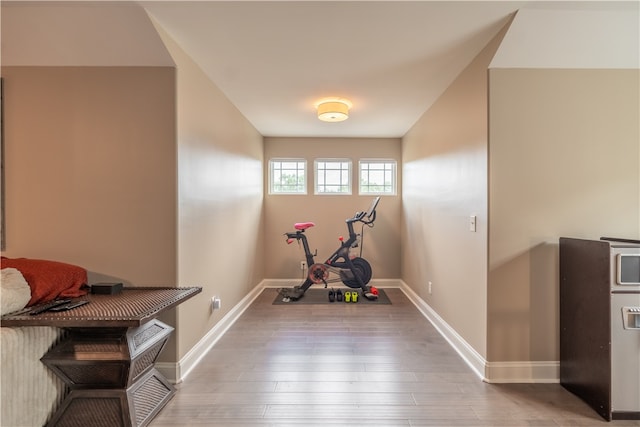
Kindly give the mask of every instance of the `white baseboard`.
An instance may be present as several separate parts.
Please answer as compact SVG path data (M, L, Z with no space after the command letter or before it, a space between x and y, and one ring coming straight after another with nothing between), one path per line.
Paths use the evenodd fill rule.
M559 361L524 361L522 362L486 362L485 373L485 381L489 383L559 383L559 372L560 368Z
M262 288L289 288L294 286L298 286L305 280L299 279L264 279L261 283Z
M156 362L155 367L169 382L175 384L182 381L179 375L178 363L164 362Z
M262 282L263 288L288 288L301 285L304 280L300 279L264 279ZM373 279L368 283L373 286L380 288L402 288L402 281L399 279ZM322 288L324 285L318 284L316 285L312 285L312 288ZM339 287L346 286L340 283L336 283L333 287Z
M400 281L402 290L409 299L430 322L477 375L484 381L490 383L559 383L559 361L527 361L505 362L488 362L452 328L423 300L404 282Z
M452 328L423 300L405 283L400 279L374 279L369 284L381 288L399 288L445 339L479 378L488 383L559 383L559 361L552 361L488 362ZM296 286L303 282L299 279L264 279L232 309L177 363L156 363L156 367L170 382L177 383L181 382L197 364L260 294L266 288L282 288Z
M409 287L406 283L402 282L401 289L409 299L445 339L469 366L476 375L483 380L485 380L485 369L486 360L471 346L452 328L423 300Z
M195 346L191 348L187 354L176 363L156 363L156 367L171 383L179 383L183 381L191 371L224 334L260 294L265 287L262 282L255 287L218 322L209 331Z

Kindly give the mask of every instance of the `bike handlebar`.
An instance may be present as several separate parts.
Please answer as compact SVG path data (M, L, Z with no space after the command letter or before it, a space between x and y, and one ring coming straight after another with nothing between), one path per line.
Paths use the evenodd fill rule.
M347 223L350 223L359 221L364 223L365 224L372 224L375 220L376 214L375 209L369 216L368 220L364 219L367 214L367 212L366 211L358 212L353 217L346 220Z
M374 198L368 210L361 212L357 212L355 216L349 220L347 220L348 224L353 222L358 221L362 222L367 225L371 225L375 221L376 215L376 208L380 200L380 196Z
M362 219L366 213L366 212L362 211L364 212L356 212L356 213L352 219L357 221Z

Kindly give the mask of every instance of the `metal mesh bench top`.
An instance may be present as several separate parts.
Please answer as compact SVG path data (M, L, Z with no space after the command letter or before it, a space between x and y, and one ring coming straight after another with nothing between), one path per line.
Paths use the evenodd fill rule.
M202 288L198 287L179 288L157 287L124 287L120 293L114 295L100 294L89 294L73 299L73 301L87 300L89 303L67 311L52 312L48 311L35 315L31 315L27 312L10 313L0 318L0 326L4 327L29 326L48 326L81 328L102 327L134 327L139 326L154 318L162 312L175 306L201 292Z

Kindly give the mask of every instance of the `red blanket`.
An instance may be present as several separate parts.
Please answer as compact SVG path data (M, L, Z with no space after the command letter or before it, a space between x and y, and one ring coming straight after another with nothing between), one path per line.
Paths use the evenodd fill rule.
M87 270L74 265L54 261L23 258L11 258L1 257L1 268L15 268L21 272L31 289L31 297L28 306L45 302L61 297L78 297L87 294Z

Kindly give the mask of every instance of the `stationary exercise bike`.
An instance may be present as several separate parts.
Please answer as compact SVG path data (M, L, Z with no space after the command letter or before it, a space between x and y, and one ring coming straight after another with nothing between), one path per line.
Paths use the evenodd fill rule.
M289 232L285 233L288 245L295 241L302 242L308 268L308 275L303 283L290 289L281 289L280 294L285 298L296 300L303 297L306 290L314 284L323 283L326 289L328 283L340 281L350 288L360 288L366 294L369 289L368 285L372 276L372 270L370 264L362 256L362 234L364 226L373 227L376 216L376 208L381 197L375 197L367 211L358 212L351 218L346 219L348 237L345 241L342 235L339 239L341 243L337 250L322 263L316 263L314 258L318 254L311 252L305 231L316 225L312 222L294 223L295 232ZM358 235L354 229L354 225L357 221L362 223L362 232ZM359 255L352 255L352 249L360 247ZM339 277L331 277L332 273Z

